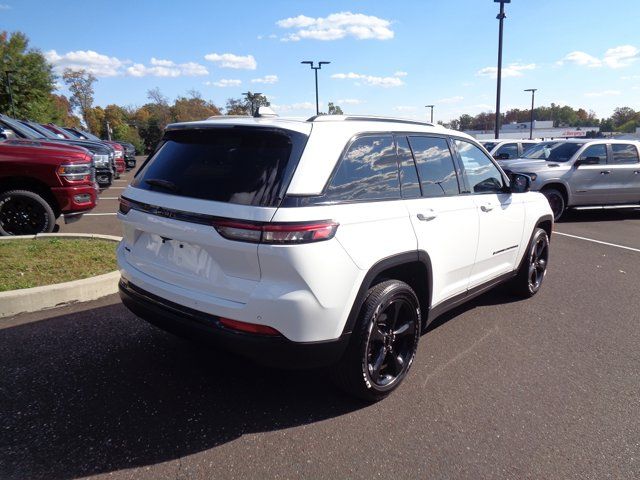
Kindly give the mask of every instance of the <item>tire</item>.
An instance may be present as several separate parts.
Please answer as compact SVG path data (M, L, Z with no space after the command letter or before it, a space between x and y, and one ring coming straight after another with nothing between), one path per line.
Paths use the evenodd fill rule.
M541 193L543 193L547 199L553 212L554 221L558 221L563 214L566 208L566 202L563 194L558 190L553 188L549 188L542 191Z
M515 278L511 282L510 286L513 294L521 298L529 298L535 295L540 289L546 274L549 256L549 239L547 234L542 228L536 228L534 231Z
M418 298L410 286L400 280L388 280L373 286L368 292L362 307L349 345L341 360L335 368L334 379L337 385L347 392L368 402L378 401L386 397L400 385L409 371L415 357L421 329L421 318Z
M25 190L11 190L0 194L0 235L28 235L51 232L56 224L56 217L50 205L39 195L31 191Z

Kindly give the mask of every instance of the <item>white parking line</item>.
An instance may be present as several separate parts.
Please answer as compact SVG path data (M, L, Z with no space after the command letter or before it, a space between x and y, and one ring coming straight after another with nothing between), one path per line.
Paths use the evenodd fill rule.
M120 179L116 179L118 180L114 180L114 182L120 182L120 183L124 182L128 183L129 181L130 180Z
M596 243L628 250L640 253L640 249L638 249L626 246L611 243L597 240L589 238L578 236L560 232L554 231L553 234L564 236Z
M112 187L108 187L109 190L120 189L124 189L127 187L116 187L110 186Z
M98 197L99 200L117 200L120 198L118 197Z
M85 213L84 216L108 216L117 215L117 213Z

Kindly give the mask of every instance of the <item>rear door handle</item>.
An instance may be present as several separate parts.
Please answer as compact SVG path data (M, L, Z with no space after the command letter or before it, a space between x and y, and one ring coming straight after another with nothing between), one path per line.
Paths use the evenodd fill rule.
M602 175L607 175L611 173L611 171L609 170L604 170L599 173Z
M483 204L485 205L481 205L481 207L480 207L483 212L488 212L492 210L493 210L494 206L493 204Z
M417 218L421 221L430 221L436 218L437 216L434 211L428 211L430 212L426 214L420 213L417 214Z

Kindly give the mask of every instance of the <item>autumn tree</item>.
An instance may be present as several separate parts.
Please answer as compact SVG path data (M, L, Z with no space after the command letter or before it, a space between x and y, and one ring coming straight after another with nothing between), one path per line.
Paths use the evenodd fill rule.
M93 74L83 69L79 70L73 70L68 68L63 71L63 80L71 92L70 103L73 108L78 108L85 124L94 133L100 124L100 120L92 117L93 112L92 107L94 99L94 90L93 86L97 79Z
M220 110L211 102L204 100L199 92L193 90L188 93L188 97L181 96L177 98L174 104L171 108L173 121L180 122L202 120L214 116L221 115Z

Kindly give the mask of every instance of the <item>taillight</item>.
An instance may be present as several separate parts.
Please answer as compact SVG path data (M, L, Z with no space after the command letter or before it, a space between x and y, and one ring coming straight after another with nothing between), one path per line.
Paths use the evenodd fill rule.
M91 167L88 163L86 164L64 164L59 166L57 170L58 175L62 178L66 180L71 182L89 180L91 173Z
M268 244L294 244L309 243L331 239L335 234L339 224L333 221L318 221L302 223L254 223L230 220L216 220L212 224L220 235L230 240Z
M119 208L119 212L125 215L130 211L132 207L132 203L127 200L124 198L120 197Z
M271 327L265 325L248 323L230 319L226 318L220 317L219 322L225 327L230 329L248 333L263 335L274 336L280 335L280 332Z

